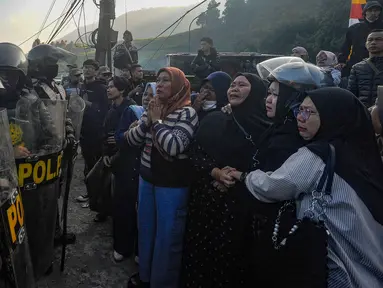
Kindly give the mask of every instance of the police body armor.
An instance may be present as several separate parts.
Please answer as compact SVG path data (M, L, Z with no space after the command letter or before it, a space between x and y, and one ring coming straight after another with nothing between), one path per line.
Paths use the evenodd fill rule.
M45 274L52 264L54 259L54 240L57 210L57 199L59 192L59 181L61 170L62 152L65 132L64 128L67 102L60 100L43 100L31 93L21 97L14 112L14 117L10 120L11 124L12 141L14 146L23 146L29 150L31 156L25 157L16 157L16 161L21 193L24 200L24 207L26 218L27 231L35 277L38 279Z
M17 174L11 138L9 131L10 131L7 114L7 110L0 108L0 140L0 287L32 288L36 286L34 278L27 233L26 232L26 216L24 212L24 199L22 199L18 186Z

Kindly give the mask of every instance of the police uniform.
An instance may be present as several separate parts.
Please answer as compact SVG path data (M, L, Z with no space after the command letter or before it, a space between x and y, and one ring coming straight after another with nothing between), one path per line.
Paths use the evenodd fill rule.
M12 120L15 118L17 104L20 99L24 99L24 103L32 103L33 98L26 86L27 60L22 50L16 45L9 43L0 43L0 146L0 235L0 282L7 287L28 288L36 287L33 268L30 254L29 237L25 224L29 215L26 210L26 200L21 197L15 160L13 154L13 142L19 141L22 142L23 136L23 131L19 125ZM11 123L7 120L12 116ZM16 78L18 81L11 81Z

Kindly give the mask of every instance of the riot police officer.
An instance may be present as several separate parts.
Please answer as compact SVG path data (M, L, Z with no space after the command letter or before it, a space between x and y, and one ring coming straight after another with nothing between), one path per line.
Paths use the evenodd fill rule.
M75 55L61 48L50 45L43 44L35 47L29 52L27 56L29 64L28 69L28 76L31 78L33 87L38 96L42 99L59 100L68 100L65 90L63 86L55 82L55 78L57 77L59 68L58 61L68 63L67 67L71 67L71 64L77 59ZM76 240L75 234L69 233L64 236L61 230L59 212L57 214L55 240L55 246L61 245L64 240L68 244L74 244ZM65 139L64 148L70 151L73 147L75 142L74 129L70 118L65 118ZM62 168L61 186L63 186L65 180L68 158L64 156Z
M0 78L3 89L0 89L0 107L6 107L10 124L9 128L16 162L20 189L23 200L23 209L26 214L15 211L20 215L24 215L17 220L23 222L15 227L22 227L24 223L30 229L26 231L30 249L29 249L33 267L31 274L38 278L44 274L51 265L54 257L53 248L53 235L55 222L51 220L57 209L56 205L49 205L49 201L55 199L54 188L60 165L59 162L62 138L57 132L59 128L51 116L50 112L45 105L30 88L31 84L27 77L28 62L22 50L16 45L9 43L0 43ZM55 172L47 177L46 169L40 170L36 178L32 175L37 166L46 167L47 162ZM34 287L25 284L22 276L15 279L16 287ZM52 161L50 155L54 155L56 159ZM24 268L20 271L28 271ZM5 133L2 133L2 140ZM16 208L20 209L20 205Z

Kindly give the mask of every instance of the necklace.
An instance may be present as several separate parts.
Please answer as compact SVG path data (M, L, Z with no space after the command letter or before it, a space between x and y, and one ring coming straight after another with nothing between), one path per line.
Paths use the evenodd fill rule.
M295 210L294 201L287 201L279 210L278 215L275 221L274 229L272 239L273 244L275 249L278 250L284 246L286 245L288 239L287 238L294 234L298 229L301 222L301 220L298 220L293 226L290 230L287 236L285 237L280 241L278 241L279 239L279 230L281 221L281 217L284 212L290 207L292 207L294 212Z

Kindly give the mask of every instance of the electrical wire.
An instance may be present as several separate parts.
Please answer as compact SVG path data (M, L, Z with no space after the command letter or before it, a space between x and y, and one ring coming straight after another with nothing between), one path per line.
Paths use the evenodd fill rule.
M127 8L127 0L125 0L125 31L128 30L128 23Z
M164 40L162 43L152 55L145 63L143 66L145 67L147 65L152 61L157 54L162 48L166 42L172 35L178 27L183 20L185 16L184 17L179 20L179 21L170 33Z
M51 26L57 21L63 17L65 15L61 15L61 16L57 18L51 22L46 26L42 29L37 32L30 37L25 40L26 41L21 42L18 46L22 46L24 44L29 41L37 35Z
M71 0L68 0L62 12L60 17L62 17L64 16L71 2ZM58 26L59 24L59 20L60 18L56 21L56 23L54 27L49 35L48 39L51 38L51 37Z
M57 28L56 30L46 43L48 43L52 42L52 41L65 27L69 22L68 20L74 12L74 10L78 11L79 9L77 9L79 5L81 4L81 0L74 0L71 5L60 24ZM81 6L79 7L80 8L81 8Z
M79 14L79 19L77 24L75 20L73 13L72 15L72 19L76 26L79 38L80 39L82 43L82 47L84 50L85 56L86 54L86 59L89 59L87 50L87 46L85 42L83 41L81 32L80 31L80 26L82 13L84 9L84 5L80 6L82 7ZM85 35L86 35L86 33L82 34Z
M55 4L57 0L53 0L49 9L44 19L40 28L40 31L43 29L46 24L47 21L50 15ZM38 37L39 39L41 32L37 35L37 39Z
M84 28L84 33L87 34L86 20L85 5L84 6L85 0L83 0L83 5L82 3L83 9L82 7L83 14L84 27L83 25ZM79 25L80 27L80 24Z
M179 18L172 24L164 30L154 38L149 41L149 42L138 49L137 50L139 51L146 47L152 43L169 30L180 21L188 14L192 11L194 10L209 0L203 0L202 2L196 5L192 8L187 11Z

